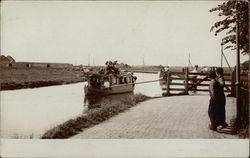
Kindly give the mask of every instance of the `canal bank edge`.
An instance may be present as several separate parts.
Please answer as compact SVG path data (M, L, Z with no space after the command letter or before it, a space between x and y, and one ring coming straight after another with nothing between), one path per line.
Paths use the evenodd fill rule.
M136 94L132 100L126 100L122 102L124 103L111 105L102 108L91 111L85 115L83 115L73 119L71 119L49 130L43 134L42 139L60 139L69 138L81 132L85 129L91 127L100 123L132 107L136 105L141 102L142 102L147 100L151 98L142 94Z

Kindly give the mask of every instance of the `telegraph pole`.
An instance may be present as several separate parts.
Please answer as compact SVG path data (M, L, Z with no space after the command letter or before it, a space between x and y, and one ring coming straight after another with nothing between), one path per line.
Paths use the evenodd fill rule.
M236 9L236 84L235 82L236 88L236 96L237 112L237 121L240 121L241 119L241 112L240 95L240 85L241 87L240 82L240 57L239 40L239 19L237 11L237 6L238 8L237 3L238 3L237 0L235 5Z
M223 67L223 43L221 43L221 67ZM222 40L223 42L223 39Z

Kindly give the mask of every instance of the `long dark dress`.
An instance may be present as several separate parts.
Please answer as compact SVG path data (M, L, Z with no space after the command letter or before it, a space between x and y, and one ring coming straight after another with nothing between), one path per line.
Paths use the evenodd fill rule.
M223 77L220 77L215 80L217 80L219 84L218 91L218 99L219 115L219 124L223 126L227 126L226 119L225 109L226 101L225 95L224 93L225 81Z
M208 112L209 117L211 122L211 126L212 130L216 130L218 125L220 125L220 120L219 116L220 112L218 105L219 106L218 90L220 85L219 85L218 81L217 81L213 79L212 79L209 85L209 90L210 96Z

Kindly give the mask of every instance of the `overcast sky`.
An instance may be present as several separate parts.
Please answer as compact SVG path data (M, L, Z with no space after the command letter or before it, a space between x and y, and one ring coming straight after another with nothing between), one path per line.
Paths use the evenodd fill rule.
M3 1L1 5L1 53L4 55L10 55L17 61L52 62L63 62L75 64L88 64L88 56L90 56L90 64L103 65L106 60L115 60L133 65L141 65L144 57L145 64L150 65L158 65L183 66L187 65L188 55L190 53L192 64L215 66L220 66L220 41L221 37L215 36L210 31L211 25L219 19L216 13L209 13L208 10L223 2L219 1L202 1L198 2L192 1L159 1L155 2L151 1L123 1L119 2L97 1L26 1L22 2L18 1ZM235 63L235 53L230 51L224 51L232 67ZM243 57L242 61L246 60L247 57Z

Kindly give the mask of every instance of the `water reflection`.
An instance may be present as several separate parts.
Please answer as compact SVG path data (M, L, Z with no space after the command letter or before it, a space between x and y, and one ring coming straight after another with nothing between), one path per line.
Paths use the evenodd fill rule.
M106 106L126 103L127 104L131 104L133 103L134 95L135 97L134 93L130 92L132 93L127 93L111 95L93 95L85 96L84 99L84 108L83 113L86 113L90 111L91 110L104 107Z

